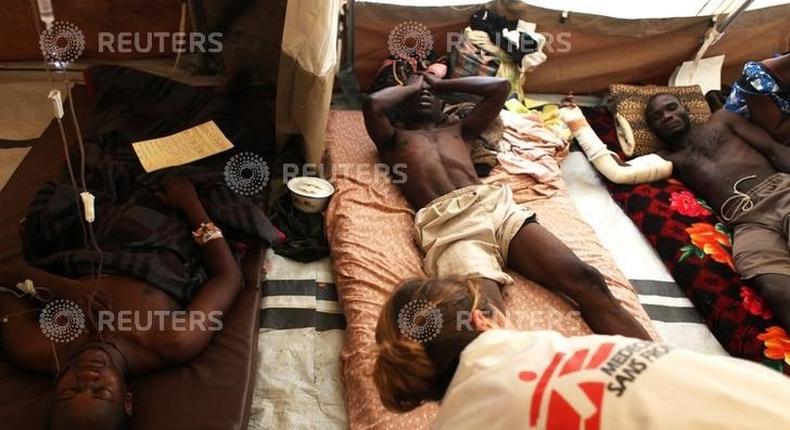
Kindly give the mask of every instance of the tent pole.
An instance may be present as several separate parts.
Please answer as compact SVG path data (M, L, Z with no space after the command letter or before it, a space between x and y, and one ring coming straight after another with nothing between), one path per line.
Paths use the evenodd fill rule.
M723 33L735 19L738 16L746 10L753 2L753 0L744 0L741 4L737 9L727 16L725 20L718 27L718 32Z
M207 35L209 31L205 12L202 1L198 0L187 0L188 10L190 17L190 24L193 30ZM207 52L200 52L197 56L197 65L196 69L198 74L207 75L212 73L210 65L210 54Z
M694 58L695 64L698 64L699 62L710 47L716 43L721 37L725 31L734 21L742 13L753 3L753 0L744 0L732 13L728 14L726 18L718 25L715 25L709 29L705 35L702 45L697 52Z
M348 104L351 108L357 109L361 108L363 95L360 90L359 85L354 72L355 66L355 0L346 0L343 24L342 52L343 56L338 74L338 81Z

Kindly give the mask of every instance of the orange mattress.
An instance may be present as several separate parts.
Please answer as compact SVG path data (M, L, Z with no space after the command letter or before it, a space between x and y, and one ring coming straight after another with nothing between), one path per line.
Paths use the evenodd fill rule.
M346 340L342 352L342 371L349 422L352 429L397 429L412 430L429 428L437 409L437 404L428 404L407 414L394 414L383 408L370 376L375 356L373 351L375 326L384 301L404 278L423 276L420 251L413 241L413 211L400 192L374 164L379 162L375 147L365 132L361 111L331 111L328 124L326 157L332 168L332 181L337 190L326 211L326 232L330 245L338 292L347 321ZM536 161L551 172L539 183L529 175L510 175L497 168L485 182L508 182L518 203L527 205L537 213L539 222L562 240L583 260L597 268L604 276L613 292L653 336L657 337L648 317L638 300L636 292L616 266L608 251L601 245L591 227L582 220L567 193L560 173L559 162L567 153L567 148L547 145L536 135L518 130L506 122L506 138L532 142L536 148ZM504 290L506 304L515 325L522 329L552 329L567 335L583 335L591 332L573 307L552 292L510 271L516 282Z

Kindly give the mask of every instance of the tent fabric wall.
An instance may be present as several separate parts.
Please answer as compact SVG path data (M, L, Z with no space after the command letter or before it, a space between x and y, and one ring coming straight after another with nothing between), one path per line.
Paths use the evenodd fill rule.
M278 136L278 143L282 144L288 135L301 134L304 140L304 156L308 163L319 163L323 154L325 130L331 99L335 73L338 60L337 38L339 13L342 0L290 0L287 7L282 40L282 47L278 75L276 110L276 124Z
M228 75L240 70L251 71L251 79L255 84L276 87L284 19L288 0L227 0L221 1L201 0L200 3L205 13L209 31L221 31L223 44L222 55Z
M53 8L56 21L68 21L78 26L85 36L86 46L81 59L124 60L169 56L173 55L166 42L164 52L159 52L158 46L149 52L98 52L98 35L101 31L116 34L120 32L135 32L143 35L156 32L177 32L179 23L181 0L165 0L140 2L136 0L52 0ZM34 0L1 0L0 5L0 61L37 61L42 60L38 34L34 26L34 19L39 15ZM141 45L145 46L147 43L144 37Z
M674 68L694 55L709 24L710 17L629 20L572 12L565 23L560 22L560 12L533 6L518 1L496 0L480 6L448 7L415 7L369 3L356 3L356 71L361 87L367 88L383 58L388 55L387 40L389 30L406 19L421 22L432 29L436 53L448 53L446 32L460 32L468 23L469 16L479 7L486 6L501 14L536 22L539 33L549 33L556 42L547 49L548 60L526 78L526 90L532 92L563 93L569 91L586 93L606 90L611 83L666 83ZM706 57L726 53L722 82L731 82L737 76L744 61L748 59L763 58L788 49L790 38L786 23L790 22L790 4L746 12L737 19L721 40L708 51ZM570 49L563 53L563 44L556 41L563 38L569 42Z

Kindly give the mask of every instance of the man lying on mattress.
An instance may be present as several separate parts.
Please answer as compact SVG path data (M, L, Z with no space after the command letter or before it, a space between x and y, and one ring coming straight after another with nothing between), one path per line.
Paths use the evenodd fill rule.
M369 135L376 145L383 161L391 165L401 163L406 166L407 180L401 186L404 195L415 208L420 208L415 218L417 241L424 253L424 270L431 277L465 276L478 279L487 295L500 309L504 309L500 288L513 281L504 271L506 266L529 278L565 295L577 304L584 319L594 332L604 334L618 334L647 339L648 334L611 294L601 274L594 268L584 263L566 246L538 223L534 212L515 203L510 188L504 184L483 184L476 174L467 145L490 125L498 115L509 92L509 82L499 78L475 77L442 80L427 72L412 76L407 85L387 88L370 95L364 105L365 124ZM437 127L441 106L439 95L448 92L463 92L483 98L462 122L446 127ZM392 108L399 108L402 124L394 126L387 115Z
M206 348L215 332L221 328L221 317L228 311L242 287L242 278L238 264L220 230L214 226L201 202L191 181L179 177L167 181L162 201L180 211L196 231L195 239L200 246L203 262L208 271L208 279L191 299L185 310L172 296L148 283L130 277L108 276L97 279L86 277L71 285L47 286L54 298L69 300L79 306L86 322L86 329L73 340L48 337L36 311L41 307L28 297L44 293L28 290L21 299L9 294L0 294L0 315L4 316L0 329L3 349L11 362L20 368L56 376L55 397L48 424L51 429L127 429L132 411L132 395L124 380L128 376L135 376L189 361ZM77 328L73 309L63 308L60 317L70 321L54 322L66 328ZM109 310L117 317L113 323L99 313ZM56 336L68 336L70 332L56 332ZM129 317L121 317L125 310Z
M769 133L739 115L722 108L713 114L706 124L696 127L691 126L688 111L676 97L668 94L657 94L648 101L645 115L650 128L664 142L668 149L658 154L672 162L674 174L715 208L719 209L719 214L734 230L733 252L736 268L743 278L752 282L759 290L785 328L790 328L790 241L788 237L790 226L790 147L780 144Z

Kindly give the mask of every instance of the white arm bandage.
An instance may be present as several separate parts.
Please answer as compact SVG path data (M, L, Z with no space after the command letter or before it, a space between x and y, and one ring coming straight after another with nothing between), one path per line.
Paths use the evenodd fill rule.
M618 184L636 184L650 182L670 177L672 173L672 163L655 154L642 156L629 160L628 165L622 166L613 158L617 155L610 151L595 133L578 107L563 107L560 111L560 118L566 123L589 160L599 172L612 182Z

